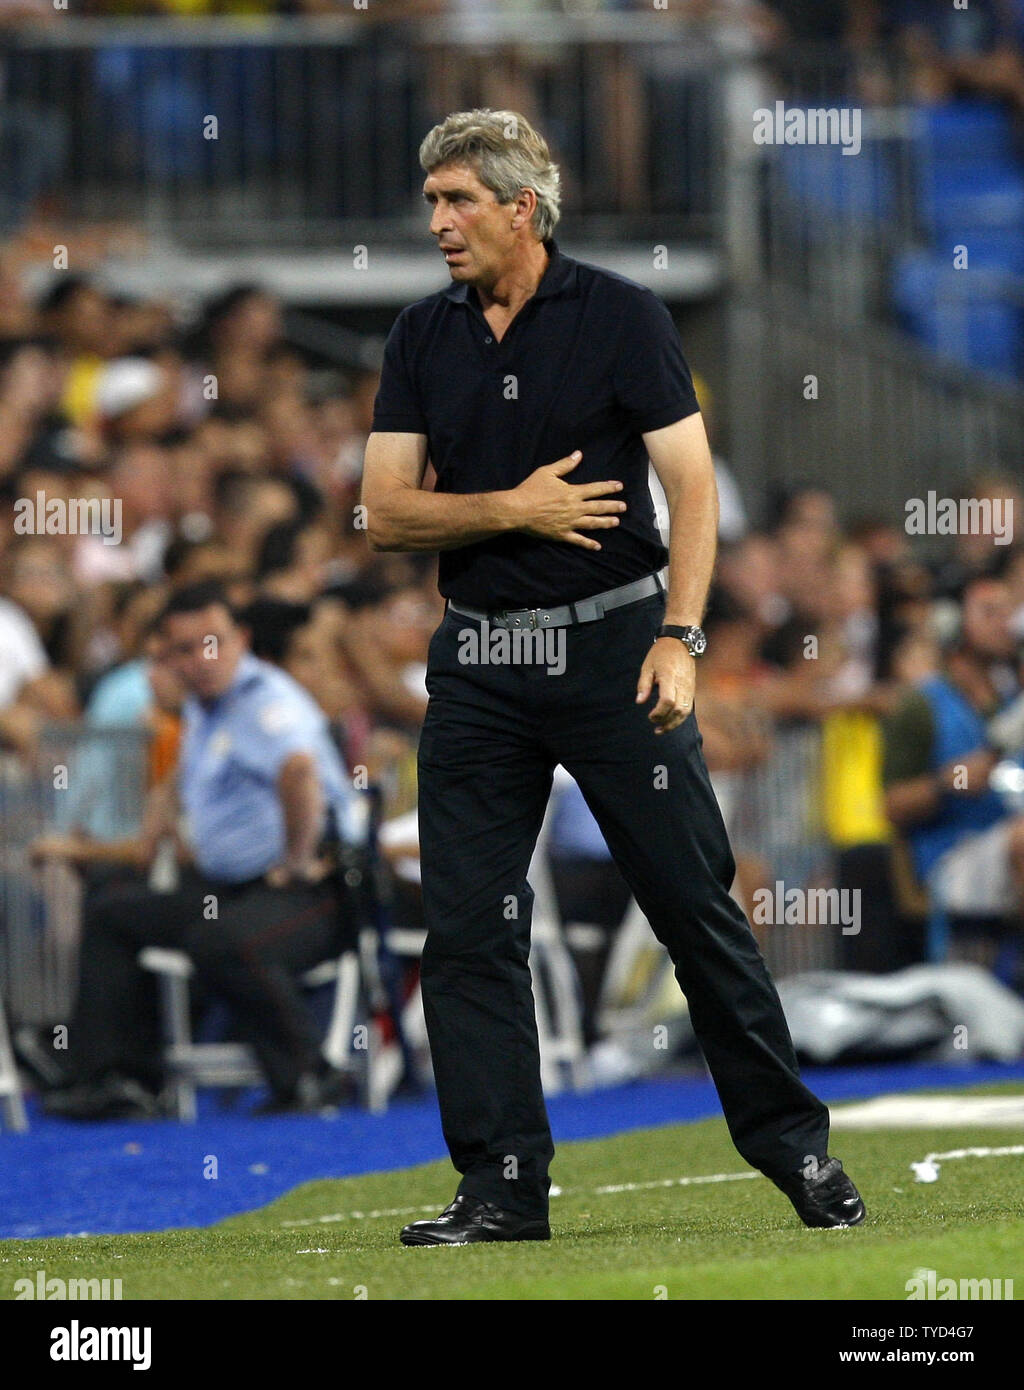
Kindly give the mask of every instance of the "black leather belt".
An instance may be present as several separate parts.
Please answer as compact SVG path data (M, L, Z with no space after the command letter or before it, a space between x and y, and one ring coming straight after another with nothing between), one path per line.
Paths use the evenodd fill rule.
M658 572L627 584L568 604L546 608L528 608L488 612L460 605L448 599L448 610L479 620L487 620L491 625L511 629L557 628L601 619L607 611L642 599L664 590L665 586Z

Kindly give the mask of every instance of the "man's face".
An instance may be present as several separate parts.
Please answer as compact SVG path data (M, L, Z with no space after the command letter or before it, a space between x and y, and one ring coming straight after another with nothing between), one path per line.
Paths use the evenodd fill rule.
M965 642L980 658L991 660L1005 660L1013 655L1015 645L1011 628L1012 604L1007 586L1000 581L992 580L973 584L965 595L962 614L962 626Z
M195 613L172 614L164 622L167 660L173 672L188 691L202 700L212 700L223 694L231 684L246 646L243 633L223 604L215 603Z
M76 292L58 315L57 330L66 347L78 352L92 352L104 356L109 349L112 318L110 302L100 292L91 287L83 286Z
M491 284L497 279L515 244L516 236L510 225L515 205L498 203L494 193L482 184L473 169L469 165L450 164L441 166L428 175L423 186L424 197L433 209L429 231L437 238L454 282Z

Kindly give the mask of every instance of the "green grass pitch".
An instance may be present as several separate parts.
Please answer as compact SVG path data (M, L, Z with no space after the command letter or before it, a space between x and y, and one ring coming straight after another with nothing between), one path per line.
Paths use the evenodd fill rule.
M947 1161L936 1184L915 1183L909 1164L932 1151L1022 1143L1020 1130L945 1129L835 1132L832 1147L860 1187L868 1208L868 1221L858 1229L806 1230L783 1195L761 1177L712 1184L654 1186L603 1194L601 1187L669 1182L684 1176L744 1172L721 1119L560 1145L551 1176L564 1192L552 1200L552 1242L409 1249L397 1243L403 1222L438 1211L450 1200L456 1183L447 1161L386 1173L305 1184L262 1209L204 1228L120 1236L0 1242L0 1298L12 1298L14 1281L43 1268L49 1278L121 1278L124 1299L475 1299L599 1299L906 1300L906 1284L918 1268L935 1269L938 1277L1015 1279L1017 1298L1024 1295L1024 1155Z

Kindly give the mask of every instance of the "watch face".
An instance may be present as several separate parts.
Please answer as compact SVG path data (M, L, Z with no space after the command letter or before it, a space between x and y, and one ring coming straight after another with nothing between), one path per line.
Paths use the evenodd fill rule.
M707 640L703 631L698 628L691 629L688 644L694 656L702 655L706 651L707 645Z

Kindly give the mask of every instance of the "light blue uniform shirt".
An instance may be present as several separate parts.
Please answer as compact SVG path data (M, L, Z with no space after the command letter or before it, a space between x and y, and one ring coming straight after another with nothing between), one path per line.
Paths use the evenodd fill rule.
M573 782L562 794L555 810L549 842L551 853L558 857L581 857L599 860L610 860L611 855L599 826L589 808L577 783Z
M241 659L232 684L218 700L205 704L191 695L184 704L184 728L178 775L179 795L186 817L186 831L199 870L213 879L237 882L259 877L284 857L286 843L283 813L276 782L284 761L298 751L312 755L327 805L335 808L339 832L343 839L360 841L360 798L353 788L328 729L327 718L306 690L282 669L246 653Z
M142 659L134 659L123 663L106 673L95 685L86 707L85 719L93 728L140 724L155 701L148 678L148 663Z

